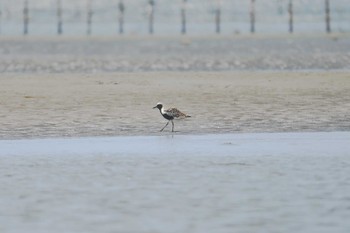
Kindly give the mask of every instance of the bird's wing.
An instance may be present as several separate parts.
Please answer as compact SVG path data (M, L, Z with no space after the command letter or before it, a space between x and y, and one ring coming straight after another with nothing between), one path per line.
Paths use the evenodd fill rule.
M167 115L169 115L175 118L185 118L187 115L183 113L176 108L172 108L168 109L165 111Z

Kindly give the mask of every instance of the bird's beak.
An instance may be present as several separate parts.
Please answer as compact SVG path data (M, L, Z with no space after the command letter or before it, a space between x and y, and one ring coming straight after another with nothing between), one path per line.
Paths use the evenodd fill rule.
M156 106L154 107L152 108L154 109L158 107Z

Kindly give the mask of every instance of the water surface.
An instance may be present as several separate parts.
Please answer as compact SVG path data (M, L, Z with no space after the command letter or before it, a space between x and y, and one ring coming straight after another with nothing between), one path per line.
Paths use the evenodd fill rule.
M78 232L221 232L327 232L345 233L349 230L350 204L349 133L326 133L239 134L206 135L198 136L188 135L136 137L16 140L8 140L0 141L0 197L0 230L7 233Z

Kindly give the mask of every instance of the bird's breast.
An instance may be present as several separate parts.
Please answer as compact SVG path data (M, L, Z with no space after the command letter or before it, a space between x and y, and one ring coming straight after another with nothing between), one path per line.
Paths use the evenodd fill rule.
M166 113L165 113L161 115L163 116L163 117L168 120L173 120L174 118L174 117L169 115Z

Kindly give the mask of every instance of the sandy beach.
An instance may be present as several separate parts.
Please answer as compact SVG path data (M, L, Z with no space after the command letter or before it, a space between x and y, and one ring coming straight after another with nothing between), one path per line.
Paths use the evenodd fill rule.
M192 116L192 118L175 122L175 129L181 134L231 133L252 132L340 131L350 131L350 78L348 72L213 72L209 73L197 72L184 73L180 72L164 72L160 73L110 73L88 75L82 74L1 74L0 99L0 113L1 117L0 138L32 138L78 136L153 135L160 135L159 131L167 121L153 108L159 100L169 107L176 107ZM169 133L169 127L163 134Z

